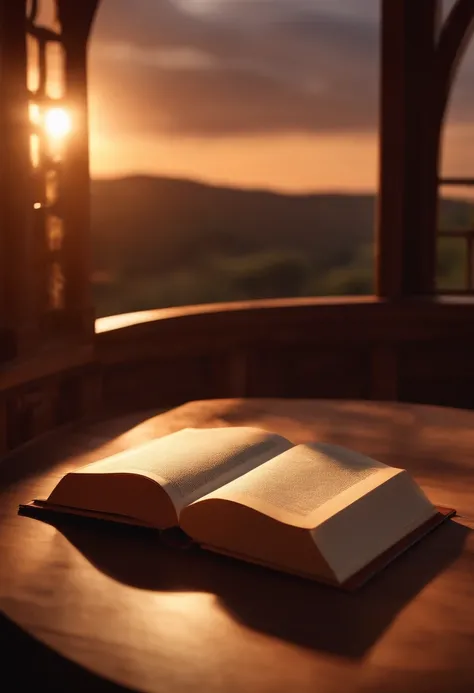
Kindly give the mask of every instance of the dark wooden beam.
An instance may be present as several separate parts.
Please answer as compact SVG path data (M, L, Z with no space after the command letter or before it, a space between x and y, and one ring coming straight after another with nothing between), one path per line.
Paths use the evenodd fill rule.
M25 22L26 0L0 0L0 256L1 260L0 277L0 327L8 337L9 344L8 353L10 357L33 350L36 321L34 298L36 294L32 234L32 222L33 200L31 188L29 150L29 136L30 128L28 116L27 83L27 67Z
M86 43L89 37L90 33L98 8L100 4L100 0L83 0L79 3L68 0L56 0L57 13L58 19L61 24L64 33L70 37L74 35L78 41Z
M440 11L440 0L382 0L381 95L380 134L380 168L377 243L377 294L392 299L432 293L434 289L436 258L436 240L438 140L434 110L434 66L436 35Z
M66 58L67 99L72 109L76 114L75 128L69 143L67 159L65 163L66 212L68 233L65 242L65 256L67 283L66 288L66 299L67 311L72 321L75 332L87 341L92 339L94 331L94 312L90 279L91 269L90 204L90 186L89 141L87 49L91 29L99 4L99 0L82 0L80 4L72 3L67 0L57 0L58 15L62 28L62 34Z
M76 331L91 339L94 332L94 314L90 281L91 267L90 196L89 137L87 75L87 48L84 42L66 39L67 87L68 102L76 115L73 132L69 142L67 157L64 163L64 181L65 221L68 233L65 239L65 267L67 279L66 290L66 302L67 310Z
M443 26L436 53L436 80L438 92L438 125L440 133L453 81L456 72L474 31L474 0L457 0Z
M73 344L93 343L94 321L88 255L90 251L89 186L89 135L87 105L87 42L100 0L81 0L80 4L67 0L55 0L61 34L57 37L64 43L66 62L66 100L70 100L75 116L75 127L64 163L66 188L65 193L69 225L65 234L66 306L62 314L45 313L45 278L43 250L46 241L42 226L38 229L34 219L33 171L30 159L30 142L31 126L28 110L26 32L34 33L37 7L33 2L27 18L27 0L0 0L0 362L27 355L31 356L40 349L40 344L47 341L58 347L62 339L66 348Z

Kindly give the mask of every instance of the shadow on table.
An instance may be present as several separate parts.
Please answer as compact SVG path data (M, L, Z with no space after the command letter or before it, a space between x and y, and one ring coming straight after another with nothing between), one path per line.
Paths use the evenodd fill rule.
M78 692L97 693L131 693L131 689L120 686L89 672L82 667L66 659L25 632L0 612L0 622L1 682L9 682L4 690L18 691L41 690L50 693Z
M185 549L164 545L157 532L114 526L101 522L73 518L54 522L55 527L98 569L119 582L145 590L162 591L202 591L216 595L225 609L237 620L254 629L305 647L352 658L362 658L376 642L401 610L432 580L457 559L471 530L454 521L447 521L400 557L355 593L347 593L309 581L201 550L196 547Z

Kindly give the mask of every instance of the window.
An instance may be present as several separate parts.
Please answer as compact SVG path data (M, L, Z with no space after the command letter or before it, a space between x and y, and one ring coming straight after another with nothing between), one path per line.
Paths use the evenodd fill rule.
M368 0L283 0L275 4L264 0L169 0L162 2L103 0L91 46L91 139L93 187L94 290L98 315L185 304L285 296L373 293L374 198L377 181L377 140L379 3Z
M474 293L474 159L472 145L474 134L474 92L472 88L474 73L474 44L471 42L460 66L452 90L442 135L440 177L447 184L440 184L440 191L438 232L438 291L445 293ZM451 0L444 3L446 13L455 3Z

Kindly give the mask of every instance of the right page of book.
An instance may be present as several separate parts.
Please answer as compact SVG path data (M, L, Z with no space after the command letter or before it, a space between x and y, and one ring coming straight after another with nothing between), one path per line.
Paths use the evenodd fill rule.
M212 497L237 501L282 522L309 529L314 528L317 524L321 509L344 493L350 497L362 493L380 483L392 469L381 463L360 454L338 446L312 443L296 446L286 451L245 475L218 489L211 494Z
M214 492L208 498L227 500L248 507L287 525L309 530L316 546L340 581L345 580L434 514L436 510L418 486L404 470L393 468L356 452L334 445L320 443L298 445Z

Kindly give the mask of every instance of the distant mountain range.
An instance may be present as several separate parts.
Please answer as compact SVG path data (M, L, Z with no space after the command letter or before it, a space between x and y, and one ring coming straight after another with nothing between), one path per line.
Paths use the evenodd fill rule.
M126 275L149 274L177 267L185 267L212 255L237 256L270 251L298 253L310 260L313 266L325 268L350 262L361 247L372 244L374 235L375 200L373 195L327 194L296 195L213 186L193 181L160 177L135 176L118 179L94 180L92 184L92 218L94 249L94 263L96 270L119 270ZM457 200L442 200L441 218L443 226L460 227L472 221L472 207L468 202Z

